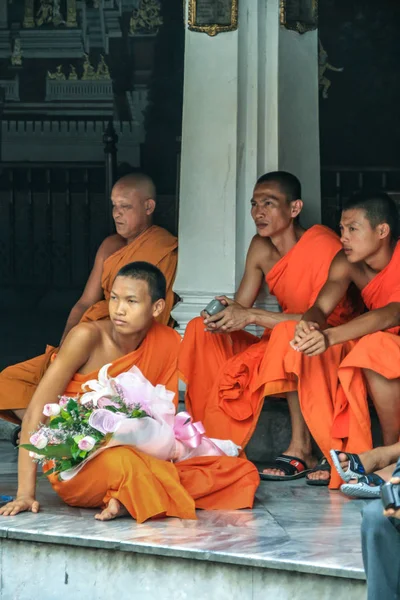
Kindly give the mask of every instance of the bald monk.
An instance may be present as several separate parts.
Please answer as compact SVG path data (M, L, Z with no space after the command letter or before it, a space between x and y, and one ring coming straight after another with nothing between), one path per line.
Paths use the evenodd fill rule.
M293 337L292 346L297 352L289 349L284 362L284 371L297 378L302 413L312 434L327 458L331 448L337 449L341 460L347 459L344 453L362 453L372 448L371 426L367 398L367 393L374 404L380 423L384 445L389 446L398 442L400 431L400 341L399 337L400 315L400 254L398 213L395 203L386 193L356 195L344 205L340 224L343 249L333 260L328 279L316 301L298 324L287 324L279 330L281 343L286 343ZM339 299L343 296L352 282L360 289L368 312L343 325L328 328L325 321ZM327 470L314 473L314 478L327 482L330 478ZM330 487L337 487L341 481L333 471Z
M114 376L136 365L153 385L162 384L177 394L177 360L180 337L175 331L155 321L165 308L166 282L160 270L148 263L134 262L122 268L117 275L110 294L109 307L110 318L95 322L79 324L68 334L55 359L42 379L25 414L22 425L21 440L24 444L29 442L29 437L43 419L44 404L57 402L59 395L75 396L79 394L83 383L97 376L100 368L110 362L109 375ZM152 458L127 445L106 449L87 463L76 476L67 481L60 481L56 473L49 476L50 483L62 499L71 506L101 508L95 519L107 520L128 514L140 523L152 517L169 516L195 519L195 507L208 509L217 508L235 509L251 507L259 479L255 466L245 460L226 456L193 458L177 464ZM0 509L0 515L11 516L23 511L39 512L39 503L35 497L36 477L36 465L25 448L19 449L18 492L15 500Z
M224 296L219 298L228 307L211 318L204 314L188 323L179 357L179 367L182 378L186 381L186 407L195 420L203 421L208 436L232 439L238 445L245 447L255 428L263 403L263 395L260 390L261 383L255 388L259 366L266 351L271 333L278 323L300 318L302 313L313 303L326 280L331 262L341 248L338 236L326 227L316 225L305 231L298 221L302 206L300 181L288 172L272 172L258 178L251 201L251 211L257 230L248 250L245 271L234 301ZM291 401L290 391L296 388L292 385L287 396L292 417L293 439L287 451L277 459L277 466L284 468L288 477L303 476L308 468L315 465L316 459L312 456L309 435L300 411ZM252 308L265 279L271 294L276 296L283 312L279 313ZM351 317L354 310L345 297L338 305L331 317L331 324L338 324ZM242 330L250 324L266 328L261 340ZM276 386L275 393L279 394L283 391ZM310 449L304 450L307 443Z
M98 249L93 267L82 295L70 312L62 338L61 343L70 330L79 322L95 321L108 317L108 301L112 283L116 274L122 266L134 260L144 260L158 266L165 275L167 282L166 307L157 319L162 323L168 324L174 301L172 286L175 278L177 259L177 239L164 229L151 224L156 204L156 192L154 184L150 178L143 174L131 174L120 179L113 188L111 198L113 210L113 216L117 233L106 238ZM19 423L36 388L49 363L50 358L54 351L54 347L48 347L45 354L35 358L7 368L0 374L0 417L15 423Z

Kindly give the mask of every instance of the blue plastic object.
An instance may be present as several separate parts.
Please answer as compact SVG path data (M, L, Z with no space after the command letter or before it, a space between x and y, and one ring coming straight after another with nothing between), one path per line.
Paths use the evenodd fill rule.
M15 499L11 496L4 495L0 495L0 506L7 504L8 503Z

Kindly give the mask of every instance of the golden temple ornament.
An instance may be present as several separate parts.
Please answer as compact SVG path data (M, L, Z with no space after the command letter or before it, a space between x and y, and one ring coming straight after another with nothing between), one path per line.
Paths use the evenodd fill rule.
M238 0L189 0L188 11L188 28L193 31L206 33L210 36L214 36L220 33L233 31L237 29L238 25Z

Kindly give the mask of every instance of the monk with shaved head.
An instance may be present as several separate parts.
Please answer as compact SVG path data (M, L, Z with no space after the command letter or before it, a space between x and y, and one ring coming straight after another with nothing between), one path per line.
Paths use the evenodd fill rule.
M152 224L153 215L156 204L156 188L150 177L140 173L124 175L113 187L111 197L113 216L117 233L107 237L100 246L97 252L91 273L81 296L70 312L64 331L61 342L72 328L80 322L96 321L109 317L108 302L112 284L118 271L125 265L134 261L146 261L158 267L166 278L167 288L165 308L157 319L161 323L168 324L174 299L172 287L176 272L177 258L177 238L164 229ZM45 354L7 368L0 373L0 417L18 424L41 378L49 365L50 358L55 349L49 346Z

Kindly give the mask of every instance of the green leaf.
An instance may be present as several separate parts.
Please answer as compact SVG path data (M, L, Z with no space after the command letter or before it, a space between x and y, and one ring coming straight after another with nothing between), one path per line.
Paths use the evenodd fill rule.
M79 412L79 406L77 402L73 399L71 398L66 406L67 411L71 413L72 412Z
M58 416L50 421L49 426L52 429L57 429L59 424L60 424L64 423L64 419L62 416ZM69 415L68 416L69 418Z
M54 473L58 471L59 470L55 467L48 470L45 472L40 474L40 476L41 478L46 477L46 478Z
M116 407L112 406L105 406L104 409L109 410L111 412L115 413L119 410Z
M74 443L72 447L71 448L71 455L73 459L77 459L79 456L81 451L77 443Z
M21 444L20 443L19 448L23 448L27 450L28 451L34 452L38 454L42 452L35 446L31 444Z
M61 471L65 471L71 468L72 468L73 464L72 461L68 460L65 460L61 461L59 469Z
M32 445L28 444L24 444L19 446L23 448L41 455L49 459L55 459L70 458L72 455L71 450L71 446L67 444L49 445L42 449L39 449Z

